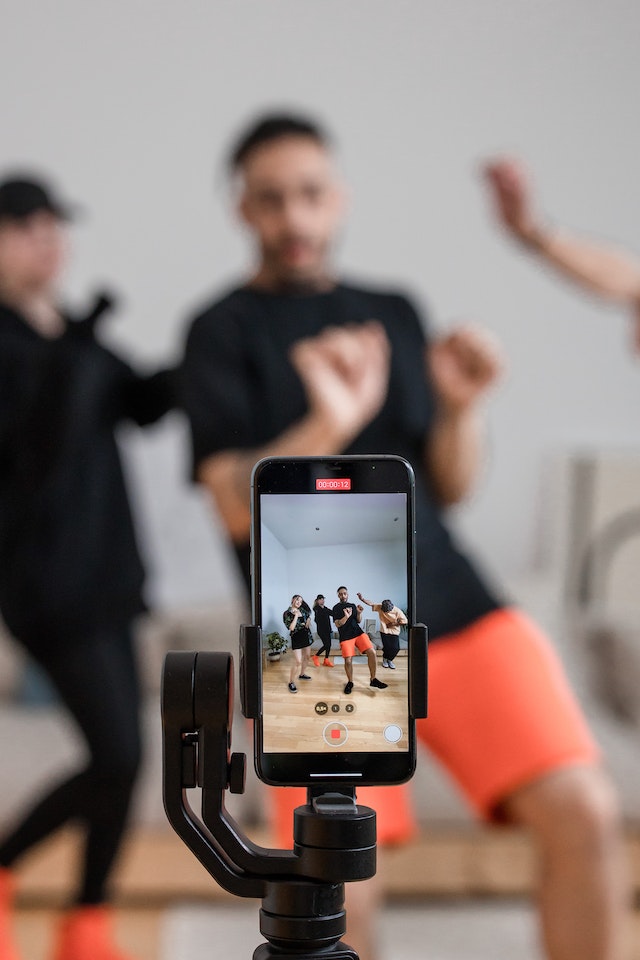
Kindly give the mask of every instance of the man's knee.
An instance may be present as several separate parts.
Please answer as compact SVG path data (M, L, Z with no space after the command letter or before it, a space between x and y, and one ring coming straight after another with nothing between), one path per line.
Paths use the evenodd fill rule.
M593 766L575 766L552 773L514 794L505 805L513 820L531 829L543 842L548 841L566 846L598 846L609 841L618 834L621 822L617 794L609 778L600 767Z

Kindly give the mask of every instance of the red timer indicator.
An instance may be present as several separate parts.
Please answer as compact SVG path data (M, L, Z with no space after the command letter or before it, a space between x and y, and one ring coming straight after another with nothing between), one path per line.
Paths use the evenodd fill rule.
M316 491L347 491L351 490L351 478L317 478L315 484Z

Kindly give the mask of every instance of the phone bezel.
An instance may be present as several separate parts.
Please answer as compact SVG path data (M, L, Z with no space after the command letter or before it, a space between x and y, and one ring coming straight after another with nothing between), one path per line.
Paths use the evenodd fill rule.
M261 608L260 495L267 493L315 493L315 479L328 476L338 478L349 475L352 482L351 493L405 493L407 497L406 529L407 535L407 560L408 616L410 625L415 622L415 535L414 474L411 465L401 457L389 455L289 458L265 458L255 465L252 475L251 571L253 614L253 622L259 625ZM255 766L259 778L270 785L291 785L306 786L316 783L341 783L347 785L385 785L405 782L414 774L416 759L415 722L410 715L409 696L412 663L409 649L409 677L407 685L407 714L409 726L409 742L407 751L399 752L384 751L368 753L343 751L332 753L276 753L263 751L262 700L262 682L260 682L260 703L255 726Z

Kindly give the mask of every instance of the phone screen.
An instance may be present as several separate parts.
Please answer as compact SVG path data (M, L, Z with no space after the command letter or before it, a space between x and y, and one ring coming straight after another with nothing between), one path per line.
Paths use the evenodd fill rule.
M258 732L258 773L270 783L306 783L329 779L371 783L399 782L412 774L415 752L413 725L409 716L409 671L408 624L413 623L413 475L409 464L396 457L341 457L328 459L269 459L256 466L253 485L253 566L255 617L262 630L262 706Z

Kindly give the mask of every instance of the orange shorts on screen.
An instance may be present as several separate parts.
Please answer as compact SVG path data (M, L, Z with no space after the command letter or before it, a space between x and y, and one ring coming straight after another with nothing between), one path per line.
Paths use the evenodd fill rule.
M356 649L363 654L365 651L374 647L373 643L367 634L363 632L355 637L347 640L341 640L340 643L341 652L343 657L354 657Z
M438 640L429 648L429 718L417 722L417 736L447 769L475 810L485 819L499 818L499 804L514 791L552 772L571 765L596 763L600 755L568 682L558 657L543 632L519 610L500 608L461 631ZM370 787L357 790L358 802L377 810L378 842L384 844L403 842L415 834L417 828L409 784L393 787ZM279 788L270 791L274 799L274 825L279 846L290 847L292 842L293 808L305 802L306 792L303 788Z

